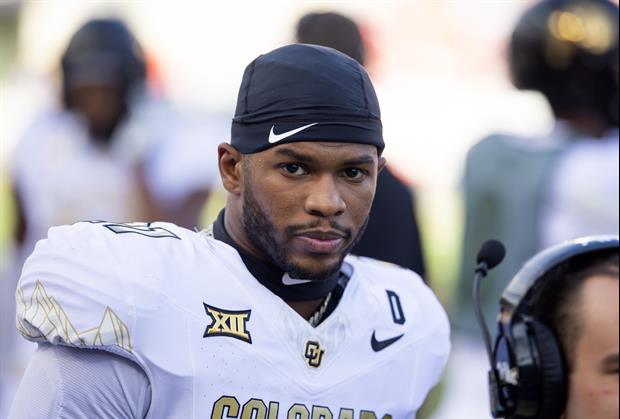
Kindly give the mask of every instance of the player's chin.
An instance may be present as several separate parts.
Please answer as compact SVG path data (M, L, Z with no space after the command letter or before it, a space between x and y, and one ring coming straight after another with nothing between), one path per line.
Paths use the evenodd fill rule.
M307 254L292 258L291 262L299 271L304 273L304 277L311 279L320 279L331 275L335 272L339 270L344 257L343 253L333 254Z

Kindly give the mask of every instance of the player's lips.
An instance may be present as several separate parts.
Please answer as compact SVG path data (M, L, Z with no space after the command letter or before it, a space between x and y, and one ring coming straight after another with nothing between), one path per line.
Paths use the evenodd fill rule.
M298 233L294 236L301 242L303 248L308 251L314 253L331 253L338 249L345 241L347 235L336 230L311 230Z

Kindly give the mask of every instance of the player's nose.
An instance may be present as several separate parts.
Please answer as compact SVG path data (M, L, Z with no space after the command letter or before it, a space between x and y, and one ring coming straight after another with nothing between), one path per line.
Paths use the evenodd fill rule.
M312 215L324 217L332 217L342 215L346 209L346 204L338 187L336 179L329 175L325 175L318 178L316 182L309 188L309 192L305 200L305 208L308 213Z

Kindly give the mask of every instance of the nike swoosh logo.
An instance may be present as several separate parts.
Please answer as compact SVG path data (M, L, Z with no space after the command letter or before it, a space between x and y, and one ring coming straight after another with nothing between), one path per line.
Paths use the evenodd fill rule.
M282 278L282 280L283 284L288 286L295 285L305 284L306 283L311 282L311 280L296 279L292 278L287 274L289 273L285 273Z
M295 134L304 130L312 126L317 124L318 123L313 123L301 127L296 129L291 130L280 134L275 134L274 131L275 125L272 126L270 132L268 142L272 144L280 141Z
M374 352L379 352L383 350L393 344L404 336L404 334L388 339L379 341L376 338L374 330L371 339L371 346Z

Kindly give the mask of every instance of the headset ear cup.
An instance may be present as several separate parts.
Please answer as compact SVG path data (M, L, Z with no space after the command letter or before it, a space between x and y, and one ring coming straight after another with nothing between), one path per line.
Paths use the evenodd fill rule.
M529 323L532 332L536 350L538 354L540 364L541 384L541 396L540 403L536 418L541 419L552 419L559 418L563 412L565 407L567 386L564 361L559 343L555 336L546 325L532 318Z

